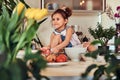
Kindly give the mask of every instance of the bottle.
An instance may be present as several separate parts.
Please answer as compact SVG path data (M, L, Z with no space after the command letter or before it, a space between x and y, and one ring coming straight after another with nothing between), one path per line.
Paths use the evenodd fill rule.
M119 41L120 37L120 24L116 24L116 30L115 43L118 45L115 45L115 53L119 53L120 55L120 45Z

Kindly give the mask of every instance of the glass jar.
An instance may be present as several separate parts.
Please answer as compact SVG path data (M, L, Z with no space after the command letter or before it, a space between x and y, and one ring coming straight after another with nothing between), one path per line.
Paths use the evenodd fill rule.
M93 8L93 4L92 0L87 0L86 3L86 9L88 10L92 10Z

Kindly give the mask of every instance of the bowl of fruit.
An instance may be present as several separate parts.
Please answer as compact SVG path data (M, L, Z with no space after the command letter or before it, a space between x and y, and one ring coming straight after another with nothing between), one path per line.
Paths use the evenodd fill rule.
M41 54L45 59L48 63L47 64L47 65L52 66L57 66L64 65L68 64L68 58L64 53L60 53L56 54L52 53L51 52L49 49L42 47L44 48L41 48L42 53Z

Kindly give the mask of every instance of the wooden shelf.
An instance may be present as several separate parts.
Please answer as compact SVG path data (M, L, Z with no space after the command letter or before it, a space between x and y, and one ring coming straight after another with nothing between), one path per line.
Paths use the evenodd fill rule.
M87 1L90 1L88 0L84 0L85 2L81 7L80 4L80 0L41 0L41 7L44 8L48 8L49 12L52 13L54 11L53 4L56 3L58 9L59 8L63 6L66 6L71 8L73 10L73 14L76 13L74 14L85 13L89 13L92 14L90 13L94 14L102 12L106 11L105 10L105 8L106 0L91 0L92 2L92 9L90 10L87 9Z

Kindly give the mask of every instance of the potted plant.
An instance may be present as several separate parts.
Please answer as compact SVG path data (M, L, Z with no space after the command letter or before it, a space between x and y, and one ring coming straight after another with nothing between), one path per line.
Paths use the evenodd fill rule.
M116 54L111 54L111 51L109 50L105 50L104 53L105 51L105 56L104 54L103 58L106 63L107 64L96 65L98 64L93 64L89 66L88 67L85 72L85 73L82 74L82 77L84 77L88 75L94 68L95 70L95 72L93 74L93 80L99 80L99 78L103 75L105 75L106 76L104 80L120 80L119 74L120 72L120 64L119 66L120 61L117 57ZM92 42L94 44L96 44L100 43L102 47L103 46L107 46L108 41L114 36L116 32L114 28L110 27L109 29L103 29L102 25L98 23L97 27L98 28L94 29L89 28L89 31L91 35L94 35L92 36L96 39L98 39ZM98 47L98 49L90 53L86 53L86 54L85 56L94 58L95 59L96 59L100 52L104 51L102 50L104 49L99 49ZM115 41L115 46L120 43L120 38L116 40Z
M29 76L28 72L32 74L32 78L33 77L37 80L41 80L43 77L47 79L47 77L42 76L40 73L41 69L44 69L46 66L46 62L42 56L40 54L41 52L39 51L35 53L37 54L33 54L31 50L31 41L35 35L37 30L38 29L40 24L46 20L46 18L42 20L43 17L47 14L47 10L45 9L42 10L34 8L26 8L24 4L20 2L15 4L17 4L17 5L14 9L10 15L9 12L7 8L5 6L7 5L2 4L2 12L0 16L0 76L1 80L25 80L29 79L30 76ZM16 58L16 56L19 51L19 50L23 49L24 47L25 55L23 59L20 59ZM36 13L37 9L39 11L41 11L41 13ZM24 31L21 31L21 27L22 28L25 27ZM28 66L27 64L29 60L30 62L30 64ZM23 21L26 20L26 23ZM32 15L30 14L31 12L32 14ZM37 14L37 18L36 16ZM11 3L12 5L12 2ZM38 20L40 21L37 21Z
M112 27L112 26L109 28L103 28L103 26L99 23L98 23L96 28L94 28L96 29L88 28L89 33L94 37L95 41L94 40L93 44L98 43L102 45L98 47L103 49L100 51L102 51L101 55L102 53L105 54L102 52L106 52L104 51L110 47L107 45L109 40L113 38L113 35L114 37L116 32L115 28Z
M111 54L111 51L108 50L106 53L107 54L103 56L106 64L99 64L101 65L94 64L94 63L87 67L86 71L82 74L83 79L84 78L87 77L90 72L94 69L95 69L94 73L93 74L93 80L99 80L99 79L103 74L105 76L104 79L101 80L120 80L120 56L118 56L115 54ZM86 55L85 56L94 58L95 60L99 52L99 49L97 49L97 50L90 53L86 53ZM115 40L115 46L118 44L120 44L120 38L119 38Z

